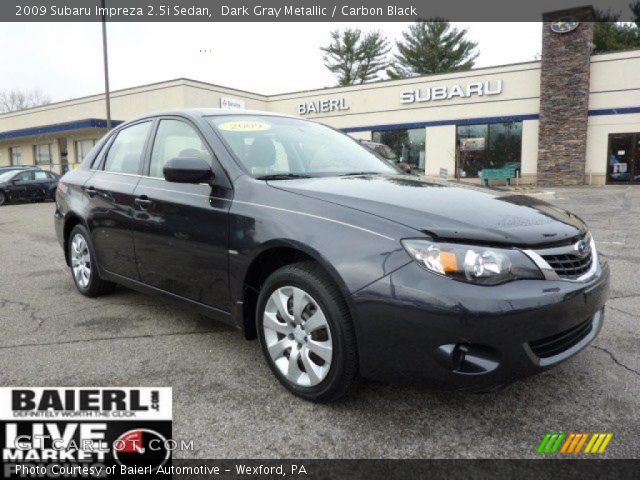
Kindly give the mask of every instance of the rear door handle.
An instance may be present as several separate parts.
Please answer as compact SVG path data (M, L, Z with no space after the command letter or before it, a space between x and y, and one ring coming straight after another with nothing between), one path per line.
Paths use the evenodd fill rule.
M90 186L86 188L85 191L89 197L94 197L98 193L96 189L92 186Z
M142 196L135 198L134 203L138 206L143 210L145 210L151 206L153 202L145 195L142 195Z

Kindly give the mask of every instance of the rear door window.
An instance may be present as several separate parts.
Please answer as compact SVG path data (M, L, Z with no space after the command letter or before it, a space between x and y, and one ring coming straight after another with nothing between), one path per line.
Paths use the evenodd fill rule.
M138 174L142 160L146 141L152 122L148 121L124 128L117 135L107 153L104 166L104 171L119 173Z

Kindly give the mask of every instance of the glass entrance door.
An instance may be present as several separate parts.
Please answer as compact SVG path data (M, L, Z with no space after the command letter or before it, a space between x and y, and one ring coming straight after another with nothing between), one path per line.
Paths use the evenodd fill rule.
M627 184L631 183L640 184L640 133L625 133L623 134L609 134L609 141L607 183L618 183Z

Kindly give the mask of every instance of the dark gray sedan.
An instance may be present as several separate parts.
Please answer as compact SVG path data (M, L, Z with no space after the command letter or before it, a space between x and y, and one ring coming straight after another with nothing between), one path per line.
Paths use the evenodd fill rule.
M571 213L533 198L407 176L345 134L310 121L258 112L235 112L203 109L152 114L120 125L94 148L80 167L64 176L57 191L56 231L79 292L90 297L109 292L116 283L188 303L216 319L240 328L247 338L259 338L266 361L280 382L291 392L308 400L331 401L346 393L358 376L389 380L421 379L446 388L487 391L559 364L586 347L602 329L609 284L609 270L584 222Z

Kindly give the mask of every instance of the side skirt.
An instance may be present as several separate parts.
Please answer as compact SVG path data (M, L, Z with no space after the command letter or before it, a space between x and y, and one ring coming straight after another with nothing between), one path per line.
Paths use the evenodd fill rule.
M181 303L186 303L193 307L200 313L219 322L232 326L240 330L241 326L233 317L229 312L171 293L156 287L151 286L138 281L116 274L101 269L100 276L104 279L124 286L131 289L147 294L158 295L171 300Z

